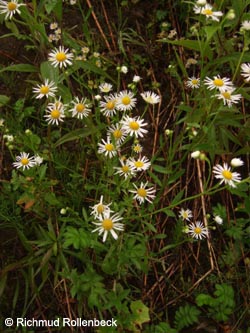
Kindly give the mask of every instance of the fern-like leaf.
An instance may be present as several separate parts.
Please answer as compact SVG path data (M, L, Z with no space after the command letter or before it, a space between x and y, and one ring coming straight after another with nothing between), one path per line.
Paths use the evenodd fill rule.
M175 314L175 327L178 331L195 323L198 322L200 313L201 313L199 309L197 309L197 307L187 304L188 305L182 306L180 307Z

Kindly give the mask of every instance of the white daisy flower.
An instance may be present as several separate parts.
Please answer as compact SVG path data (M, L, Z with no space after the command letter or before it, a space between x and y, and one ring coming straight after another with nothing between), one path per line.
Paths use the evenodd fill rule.
M188 232L192 237L196 239L200 239L208 237L208 229L202 224L204 223L197 221L199 222L192 223L188 225Z
M108 96L104 96L104 100L106 101L100 101L100 111L107 117L111 117L116 114L117 100L117 96L112 94Z
M109 127L107 132L109 137L115 141L116 144L119 145L123 143L126 137L126 132L119 123L115 124L114 124Z
M44 97L48 98L49 97L55 97L55 93L57 92L57 88L54 81L50 81L47 79L45 79L44 83L36 86L36 87L33 88L33 91L36 95L36 99L40 99Z
M134 75L132 80L134 83L138 83L141 79L141 77L137 75Z
M72 52L71 54L69 51L69 49L65 49L64 46L59 46L59 48L55 48L53 51L48 54L48 59L52 64L55 67L59 66L60 68L65 67L69 66L67 65L72 65L72 60L74 56Z
M143 122L145 121L139 117L140 116L132 118L128 116L125 116L121 121L122 126L127 133L131 136L133 136L133 135L137 138L139 137L143 137L148 131L146 129L142 128L148 124Z
M54 102L51 102L48 104L48 108L49 107L57 109L58 108L63 109L63 112L66 105L64 105L61 101L61 97L60 95L59 99L55 99Z
M182 208L181 209L179 213L179 218L182 218L180 219L190 221L190 218L194 217L193 216L192 211L190 209L186 209Z
M141 93L141 95L145 102L149 103L150 104L157 104L161 101L161 97L155 93L150 91L145 91L147 92Z
M250 31L250 21L248 20L246 20L242 22L241 25L241 29L246 31Z
M103 83L100 85L99 84L99 88L100 92L105 93L109 93L112 89L113 86L111 86L113 85L105 82Z
M102 143L98 143L98 153L100 154L104 154L104 155L109 157L110 158L114 157L117 153L117 150L113 143L111 141L109 136L108 135L106 142L103 138L102 141Z
M215 174L215 178L217 179L221 179L220 183L221 185L224 181L225 184L230 186L234 188L236 187L236 184L234 183L237 183L241 181L241 176L240 174L236 172L232 172L230 167L229 167L227 163L223 163L223 166L222 166L218 164L217 165L213 167L213 173Z
M191 153L191 158L198 159L200 157L201 153L200 151L195 151Z
M101 195L100 200L98 203L91 207L90 207L92 211L91 211L90 215L94 215L95 218L98 218L99 216L103 216L103 214L107 214L111 212L113 212L110 208L110 204L111 206L112 202L108 204L104 204L103 201L103 195Z
M56 102L54 103L50 103L47 108L46 111L46 115L44 115L44 117L48 123L54 125L54 124L59 125L59 123L64 121L63 118L65 117L63 105L61 102Z
M118 170L114 173L116 174L120 174L118 175L124 176L125 179L128 179L126 178L131 177L135 175L135 172L128 163L128 161L126 160L120 159L121 167L114 167L114 169Z
M89 47L85 47L87 46L81 48L82 53L86 55L86 53L87 55L90 51Z
M200 78L198 78L193 76L187 79L189 80L186 81L186 85L187 87L192 89L196 89L200 87Z
M123 90L125 91L121 91L118 95L117 104L117 109L121 111L127 111L132 109L135 107L137 99L135 98L133 93L131 91Z
M233 158L230 163L231 166L234 167L239 167L245 164L244 163L241 159L242 158Z
M217 224L222 225L223 224L223 220L219 215L215 215L217 216L214 216L214 220Z
M223 100L223 104L229 106L227 107L232 107L233 104L236 104L241 100L242 96L241 94L234 94L232 93L236 90L234 89L229 90L221 91L220 94L216 94L215 97L216 97Z
M199 6L195 5L193 9L196 14L201 14L205 16L206 16L207 19L212 19L210 20L218 21L219 23L219 18L224 14L220 11L213 11L213 7L209 4L208 3L204 5L206 6Z
M147 188L147 186L148 182L145 183L145 185L142 181L139 187L137 187L136 184L132 184L135 188L135 190L129 190L129 192L133 193L136 195L132 198L138 201L141 204L145 202L145 200L149 202L150 204L154 200L156 191L154 187Z
M57 29L58 27L58 23L57 22L54 22L50 23L50 29L53 30Z
M216 88L221 92L224 92L233 89L233 84L230 80L229 78L222 78L218 75L216 76L214 76L213 79L212 79L208 77L205 78L204 83L207 87L208 86L209 91L210 90L212 90Z
M43 158L36 154L34 157L34 160L35 164L39 166L40 165L43 163Z
M201 6L204 7L207 3L207 1L205 0L196 0L196 4L197 6Z
M0 0L0 14L6 14L5 16L5 20L10 19L12 19L13 15L15 15L17 12L20 16L21 13L19 9L19 7L24 6L26 5L22 3L18 3L18 1L17 0L7 1Z
M133 151L138 154L142 152L143 148L142 145L137 142L136 141L132 147Z
M127 74L128 73L128 69L127 66L123 65L124 66L121 66L120 70L123 74Z
M123 231L124 229L124 224L117 222L123 219L122 218L118 213L117 213L111 216L110 217L110 212L106 212L98 216L98 218L100 222L91 222L98 227L91 232L98 232L98 235L102 235L103 233L103 237L102 241L105 242L107 238L109 231L115 240L119 239L118 238L116 231Z
M21 152L19 156L16 157L16 162L13 163L13 166L18 169L20 168L24 169L22 170L28 169L35 166L36 164L35 159L34 161L34 156L30 157L29 158L29 153Z
M14 136L12 135L5 134L4 133L3 138L9 143L14 141Z
M71 103L73 107L68 111L71 112L72 112L72 117L76 117L79 119L83 119L83 117L87 117L91 111L91 104L87 102L87 100L86 98L82 98L81 100L77 97L75 97L75 98Z
M132 158L128 159L128 163L132 170L137 171L143 171L147 170L151 166L151 162L149 160L146 156L141 157L143 158L137 158L139 159Z
M241 64L241 74L244 78L246 82L249 82L250 80L250 63L245 63Z

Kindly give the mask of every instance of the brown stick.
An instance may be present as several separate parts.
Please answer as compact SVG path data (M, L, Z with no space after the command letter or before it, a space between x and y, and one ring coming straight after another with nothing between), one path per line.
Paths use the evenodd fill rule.
M111 51L112 53L112 50L108 41L100 24L97 18L97 16L96 16L91 3L90 0L86 0L88 6L91 11L92 16L100 33L103 38L106 45L110 53Z

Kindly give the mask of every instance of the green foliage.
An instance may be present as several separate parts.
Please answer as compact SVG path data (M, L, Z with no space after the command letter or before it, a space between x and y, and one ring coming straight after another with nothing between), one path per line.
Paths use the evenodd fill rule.
M188 327L193 324L198 322L199 320L200 311L197 307L187 304L184 306L182 306L176 311L174 320L177 331L179 331L186 327Z
M74 269L68 274L65 275L69 278L71 282L71 288L70 290L72 297L76 297L80 301L86 298L89 308L98 307L102 307L102 303L104 299L104 296L107 292L101 276L97 274L91 266L85 267L84 273L78 273L76 269Z
M203 306L207 306L209 314L216 320L226 322L233 313L235 308L234 291L234 289L229 285L224 283L222 284L216 284L215 287L216 289L214 293L214 297L211 296L206 294L200 294L196 297L196 301L197 305L201 307Z
M65 232L64 235L65 240L63 246L66 248L73 246L74 249L77 250L86 248L90 246L90 240L88 234L88 232L82 228L78 229L68 226L70 227L67 227Z

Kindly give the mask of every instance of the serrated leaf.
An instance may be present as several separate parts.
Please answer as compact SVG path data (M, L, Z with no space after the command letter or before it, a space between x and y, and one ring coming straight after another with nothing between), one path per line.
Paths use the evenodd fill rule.
M188 304L184 306L182 306L180 307L175 314L175 318L174 323L175 321L175 327L176 327L178 331L184 329L182 328L187 327L199 321L199 316L201 312L200 311L197 307Z

